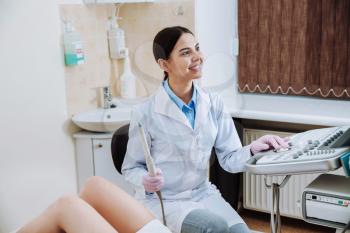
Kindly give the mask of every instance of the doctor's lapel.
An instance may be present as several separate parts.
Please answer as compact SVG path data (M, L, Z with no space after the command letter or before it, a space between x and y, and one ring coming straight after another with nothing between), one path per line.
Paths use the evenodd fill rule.
M208 119L208 114L210 110L211 105L210 100L209 94L205 93L203 90L198 87L197 88L197 94L198 92L197 101L196 112L195 123L195 127L194 125L195 131L199 130L200 127L202 127L203 123L205 128L205 123Z
M164 89L162 85L157 91L155 97L155 112L159 113L175 120L180 122L185 125L191 129L193 129L192 128L188 120L184 114L170 98L169 96Z

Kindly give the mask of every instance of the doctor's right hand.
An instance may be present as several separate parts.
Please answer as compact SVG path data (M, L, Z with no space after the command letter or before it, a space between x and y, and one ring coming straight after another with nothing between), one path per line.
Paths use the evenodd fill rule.
M142 183L146 191L151 193L154 192L158 191L163 187L164 183L164 178L162 174L162 172L160 168L157 168L156 173L156 175L152 177L152 176L148 175L150 174L148 173L142 177Z
M265 135L252 142L250 148L251 152L253 155L259 152L269 150L271 149L288 148L288 143L286 142L290 139L288 137L282 138L278 136L274 135Z

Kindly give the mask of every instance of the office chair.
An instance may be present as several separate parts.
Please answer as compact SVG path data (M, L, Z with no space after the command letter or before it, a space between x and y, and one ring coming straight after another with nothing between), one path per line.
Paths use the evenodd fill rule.
M220 191L225 200L235 209L237 209L240 195L239 191L240 183L240 174L235 174L229 173L223 170L219 164L214 150L212 150L210 162L210 180ZM129 124L118 129L113 135L111 145L111 149L113 162L115 167L117 171L121 174L121 169L126 152L127 148L128 138ZM242 135L240 131L241 131L237 124L238 122L235 121L236 127L240 136Z
M111 149L113 162L115 167L117 171L121 174L121 170L124 159L126 153L128 140L129 139L128 134L129 128L129 124L123 126L114 132L111 143Z

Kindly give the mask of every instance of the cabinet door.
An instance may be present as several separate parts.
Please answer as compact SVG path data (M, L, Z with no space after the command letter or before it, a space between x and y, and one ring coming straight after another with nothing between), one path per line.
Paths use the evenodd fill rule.
M131 186L127 183L122 175L115 169L111 153L111 139L94 139L93 141L94 167L94 175L100 176L103 177L112 182L123 189L130 194L133 194L133 190Z
M78 182L78 190L81 191L81 190L85 184L88 178L94 175L94 165L93 158L92 143L92 139L90 138L78 138L77 137L75 147L76 145L76 155Z

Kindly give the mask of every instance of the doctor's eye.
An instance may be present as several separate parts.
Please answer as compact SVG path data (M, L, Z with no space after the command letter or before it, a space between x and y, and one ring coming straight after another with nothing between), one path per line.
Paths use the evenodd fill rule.
M183 55L189 55L190 53L190 51L189 50L185 50L185 51L180 54Z
M195 48L197 50L195 51L200 51L200 48L198 44Z

